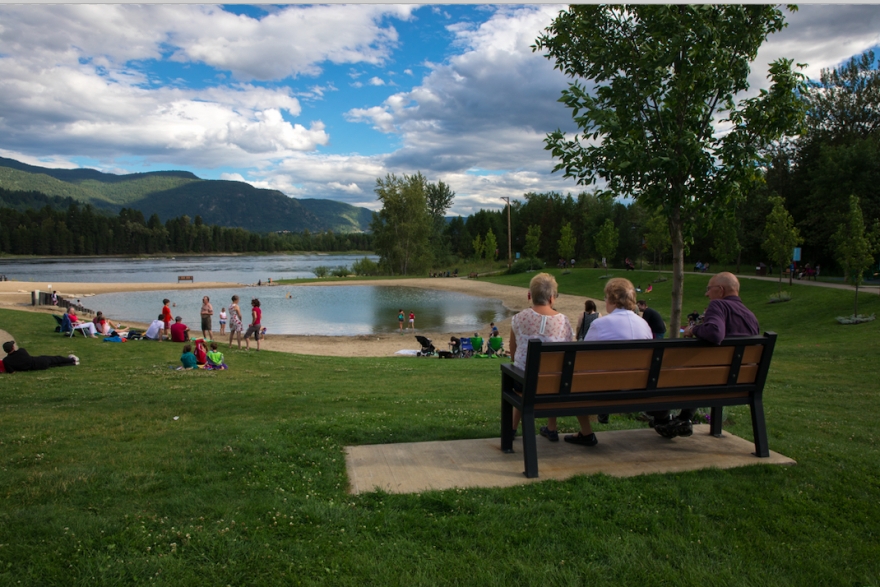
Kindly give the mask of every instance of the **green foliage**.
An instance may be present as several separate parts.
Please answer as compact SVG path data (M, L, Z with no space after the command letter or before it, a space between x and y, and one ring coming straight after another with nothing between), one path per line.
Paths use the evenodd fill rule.
M474 238L472 243L472 247L474 252L474 259L479 260L483 258L485 254L485 249L482 238L478 233Z
M646 225L644 238L647 249L653 252L658 272L658 274L662 267L663 254L668 251L671 246L671 242L669 234L669 224L666 218L659 214L654 214L648 221Z
M59 170L36 167L0 157L0 188L18 192L36 191L51 196L67 197L116 213L123 207L139 209L146 217L156 213L164 220L187 215L191 217L201 216L206 224L237 227L256 232L280 231L299 232L307 230L314 231L361 232L367 228L372 217L372 211L344 203L321 199L295 199L275 190L260 189L243 182L219 180L202 180L188 172L167 171L124 175L109 174L90 169Z
M609 267L611 266L611 261L613 256L617 250L618 244L618 231L613 222L609 218L595 236L595 246L600 255L606 259Z
M573 257L575 249L576 240L574 236L570 222L566 222L562 227L560 234L560 239L557 241L559 256L567 261Z
M530 258L537 258L541 240L541 227L537 225L530 225L527 231L524 248L525 257Z
M853 315L858 316L858 290L863 281L863 273L872 265L874 258L872 254L877 249L877 243L873 241L872 235L866 234L866 229L858 197L852 194L849 198L849 213L834 235L832 239L836 247L838 260L845 273L845 280L855 287L855 298ZM875 238L878 231L875 227Z
M726 265L736 259L741 249L738 234L739 223L734 213L732 212L715 221L713 228L714 240L713 247L709 250L718 263Z
M514 262L511 266L508 272L510 274L516 274L530 271L543 270L544 268L544 264L540 259L532 257L525 257Z
M542 50L558 69L574 80L559 100L569 108L580 133L569 139L560 129L548 135L545 146L559 162L554 168L583 185L604 181L606 198L624 194L642 202L649 209L658 209L669 222L673 253L673 317L677 322L681 314L684 251L698 224L712 208L726 209L746 187L757 181L756 163L762 159L761 147L799 128L804 109L796 94L802 87L802 76L791 71L791 61L782 58L770 65L771 88L737 104L734 99L749 88L750 65L767 36L785 26L782 12L775 6L743 5L573 5L559 15L537 40L533 50ZM731 132L717 133L716 121L731 122Z
M493 231L490 229L487 233L483 243L484 258L491 260L495 260L497 256L498 245L496 237Z
M366 257L361 258L363 259L356 261L352 264L352 272L358 276L373 276L379 274L379 265Z
M313 273L315 273L316 277L320 278L324 278L328 276L330 272L330 268L326 266L318 266L313 269Z
M336 266L330 272L332 276L340 278L346 277L351 274L351 272L348 267L344 266Z
M779 292L781 296L781 283L783 270L790 265L794 249L802 240L798 229L794 225L793 219L785 208L782 198L777 196L772 198L773 208L765 225L763 247L770 260L779 270Z
M455 193L442 180L437 183L428 183L425 188L427 210L432 222L432 227L430 239L430 244L434 260L446 260L449 254L449 244L444 231L446 224L445 216L454 199Z
M430 264L432 259L429 243L432 227L432 219L428 211L426 196L427 182L420 172L413 176L388 174L385 179L378 179L375 190L378 199L382 204L382 209L375 214L370 227L374 234L375 251L381 256L380 263L388 273L402 275L422 273Z

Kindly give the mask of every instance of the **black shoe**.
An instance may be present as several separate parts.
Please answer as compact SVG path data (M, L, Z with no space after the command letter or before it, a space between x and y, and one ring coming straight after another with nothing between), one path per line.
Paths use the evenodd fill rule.
M552 442L558 442L559 438L558 431L554 430L549 430L548 426L542 426L540 429L540 435L545 437Z
M587 446L594 446L598 444L598 440L594 432L586 436L584 436L579 432L575 435L567 435L564 437L564 441L569 443Z
M693 426L691 420L682 420L676 419L674 422L675 425L676 435L682 437L690 437L693 433Z
M599 414L597 417L598 423L607 424L609 423L609 414Z
M677 424L675 420L670 419L664 422L660 421L655 421L654 426L653 426L656 432L665 438L671 439L678 436L677 429Z

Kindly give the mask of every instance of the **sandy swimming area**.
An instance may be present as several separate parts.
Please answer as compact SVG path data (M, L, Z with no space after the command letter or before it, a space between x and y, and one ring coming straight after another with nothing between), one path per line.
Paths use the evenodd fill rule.
M431 339L438 350L446 350L450 336L471 336L474 332L439 332L417 329L413 332L408 330L402 335L398 333L350 336L304 336L271 334L271 315L265 315L263 324L268 327L269 333L261 344L263 349L299 354L330 356L377 357L392 356L400 349L417 350L421 347L413 336L417 334ZM464 278L413 278L396 280L314 282L301 284L285 284L285 287L334 286L357 285L400 286L449 291L499 300L509 310L517 312L530 306L526 288L494 284L483 281ZM54 290L67 299L80 299L84 307L91 307L87 298L97 294L137 291L176 290L195 290L213 288L231 288L243 290L262 289L235 283L210 282L198 283L99 283L59 282L52 284ZM0 308L49 313L58 313L58 308L30 306L30 292L46 284L31 282L9 281L0 283ZM574 329L587 297L561 294L555 306L558 311L567 315ZM510 333L510 318L496 324L506 343ZM484 338L488 337L489 327L487 323L480 333ZM389 322L396 324L396 315L389 317ZM112 320L124 320L124 317L108 316ZM147 326L131 322L125 322L134 326ZM251 293L240 293L243 298ZM256 348L253 339L250 348Z

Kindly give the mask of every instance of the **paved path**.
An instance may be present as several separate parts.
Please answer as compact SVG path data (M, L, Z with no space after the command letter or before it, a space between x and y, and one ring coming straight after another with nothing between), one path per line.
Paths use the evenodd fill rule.
M791 284L800 285L805 285L855 291L855 287L845 283L829 282L821 282L809 280L801 280L793 279ZM737 277L740 281L748 279L778 282L778 276L760 276L744 274L737 274ZM880 282L873 281L873 282L862 284L859 288L860 292L876 291L880 294ZM686 274L701 275L701 273L689 271L685 271ZM783 278L783 284L788 286L788 278ZM660 271L662 273L671 275L672 271ZM711 272L704 275L710 276L716 274Z
M514 440L514 455L500 452L500 438L351 446L345 448L350 492L355 494L382 490L392 493L417 493L423 491L470 487L507 487L551 479L564 480L579 474L592 475L598 473L619 477L658 473L670 473L710 468L730 468L751 465L794 465L795 461L771 450L769 458L758 458L753 455L754 443L726 432L719 439L709 435L709 425L694 425L694 435L688 438L664 439L648 428L598 432L599 444L595 447L587 448L563 442L552 443L538 437L538 453L539 479L526 479L522 473L524 468L521 436Z

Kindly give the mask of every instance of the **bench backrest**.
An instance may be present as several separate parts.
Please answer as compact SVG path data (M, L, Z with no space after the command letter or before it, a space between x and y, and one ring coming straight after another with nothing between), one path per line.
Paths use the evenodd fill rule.
M535 339L529 341L525 374L524 399L527 403L552 401L606 399L608 392L631 391L629 395L633 400L655 396L668 396L678 390L688 390L709 395L722 391L746 394L762 389L765 382L776 338L776 333L768 332L760 336L727 338L718 347L695 339L545 343Z

